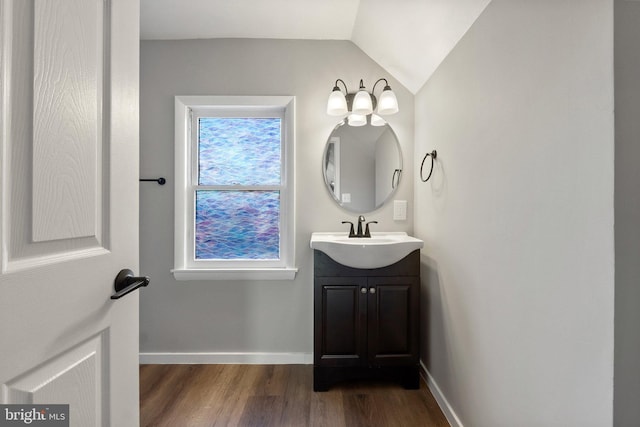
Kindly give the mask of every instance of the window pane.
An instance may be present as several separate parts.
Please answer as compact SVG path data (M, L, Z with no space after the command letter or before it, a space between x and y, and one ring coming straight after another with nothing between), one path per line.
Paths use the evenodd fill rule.
M199 185L280 185L281 149L281 118L199 118L198 123L199 130L198 137L199 168L198 179Z
M196 259L245 260L277 260L280 256L280 231L279 227L280 199L279 191L196 191L196 228L195 241L196 249L195 254Z

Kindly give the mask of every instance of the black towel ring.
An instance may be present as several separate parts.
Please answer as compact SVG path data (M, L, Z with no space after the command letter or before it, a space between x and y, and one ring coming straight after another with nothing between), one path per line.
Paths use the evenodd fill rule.
M398 184L399 184L402 171L402 169L395 169L392 176L392 189L395 189ZM397 175L397 179L396 181L396 177Z
M420 170L420 177L422 182L427 182L430 178L432 174L434 165L434 161L437 157L437 153L434 149L431 153L427 153L423 159L422 162ZM430 171L426 179L423 178L423 168L425 161L429 155L432 159Z

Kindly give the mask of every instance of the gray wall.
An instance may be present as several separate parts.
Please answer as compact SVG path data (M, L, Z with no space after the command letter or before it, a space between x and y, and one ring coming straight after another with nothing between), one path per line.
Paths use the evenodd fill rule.
M336 79L341 78L354 90L362 77L369 88L378 77L391 77L351 42L334 41L241 40L142 41L141 49L141 177L166 176L169 184L163 187L153 183L141 184L140 230L141 272L152 277L151 285L140 295L140 353L291 353L295 356L312 353L312 254L308 241L312 231L333 231L343 229L340 220L355 219L354 215L335 205L323 184L321 159L326 141L337 122L337 118L326 116L326 101ZM294 281L210 281L176 282L170 272L173 267L173 112L175 95L295 95L297 113L296 128L296 264L300 269ZM388 119L398 135L404 153L413 153L413 96L392 78L390 83L398 97L401 111ZM412 232L412 215L404 222L392 221L392 206L387 206L367 215L367 220L378 220L377 229ZM412 201L414 187L410 178L400 184L398 198ZM405 158L406 178L414 175L411 159Z
M426 242L423 252L422 358L453 412L464 426L605 426L613 424L614 249L613 1L607 0L493 0L416 97L416 159L435 148L439 154L433 178L426 185L415 181L415 233Z
M373 142L370 138L370 128L366 130L362 127L355 127L344 125L334 131L331 136L340 138L340 194L350 193L351 200L346 207L356 211L366 210L368 206L375 207L374 186L370 183L375 182L375 153L372 149ZM357 136L363 133L368 136L364 139Z
M376 142L375 159L375 179L376 183L375 190L375 201L376 205L385 201L390 191L392 192L393 180L397 179L395 175L395 171L398 167L396 151L396 141L392 131L388 129L382 133ZM408 177L405 179L412 179L412 177Z
M615 113L615 255L616 267L615 330L614 411L614 426L636 426L640 419L640 406L637 401L640 394L640 335L637 330L640 323L640 311L638 307L640 300L640 200L640 168L638 163L640 158L640 85L638 81L640 74L640 2L615 0Z

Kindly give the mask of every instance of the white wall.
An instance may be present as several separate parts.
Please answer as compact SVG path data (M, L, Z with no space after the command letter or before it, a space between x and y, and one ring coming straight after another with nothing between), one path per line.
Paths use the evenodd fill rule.
M609 0L493 0L416 97L416 160L435 148L439 153L435 172L428 184L415 181L415 234L426 241L423 252L422 359L459 422L466 426L611 426L613 410L614 245L613 236L614 147L613 130L613 2Z
M640 394L640 335L637 330L640 323L640 285L640 192L638 188L640 181L640 168L637 163L640 158L640 129L639 125L640 111L640 51L638 47L640 42L640 2L616 0L615 5L615 216L616 289L615 312L614 425L623 427L637 425L640 419L640 406L637 401Z
M321 160L326 141L338 120L326 115L326 101L336 79L341 77L351 88L356 89L360 78L369 86L378 78L390 76L350 42L228 39L213 40L143 41L141 47L141 177L165 176L169 182L164 188L154 183L141 183L140 229L141 273L151 276L151 285L140 295L140 352L165 354L202 352L215 355L221 353L290 353L292 361L312 352L312 255L309 242L311 231L332 231L344 229L341 220L354 220L356 216L341 209L333 202L323 183ZM296 264L300 269L294 281L274 282L176 282L169 271L173 266L173 110L175 95L295 95L297 112L296 181ZM413 96L394 79L389 80L399 99L401 112L388 118L401 142L403 153L413 153ZM367 215L367 219L379 221L378 230L412 231L412 216L405 222L393 222L391 205ZM400 186L398 198L413 201L413 183L406 178ZM405 158L406 177L413 176L413 164Z

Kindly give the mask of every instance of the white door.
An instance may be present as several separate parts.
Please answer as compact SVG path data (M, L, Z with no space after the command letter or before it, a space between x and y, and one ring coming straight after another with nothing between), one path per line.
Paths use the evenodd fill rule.
M0 0L0 214L1 218L0 237L0 403L69 404L71 426L138 426L138 291L112 301L114 278L122 268L138 270L138 87L139 65L139 0Z

